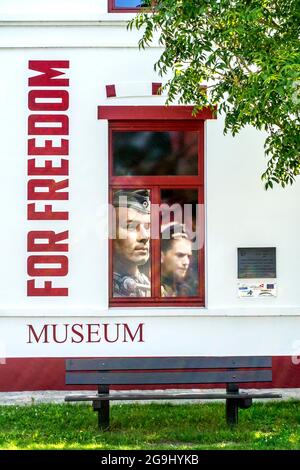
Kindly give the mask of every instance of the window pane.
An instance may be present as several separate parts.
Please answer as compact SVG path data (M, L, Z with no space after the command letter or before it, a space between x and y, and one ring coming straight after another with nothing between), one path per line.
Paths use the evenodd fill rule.
M115 176L127 176L184 175L198 175L198 133L194 131L135 131L131 132L125 131L113 131L113 171Z
M113 250L113 297L151 297L150 268L150 190L140 190L118 189L113 192L112 225L112 229L111 233Z
M136 0L115 0L115 7L118 8L138 8L142 6L144 2L141 0L140 1Z
M198 198L198 193L196 189L182 190L183 189L161 190L161 205L160 209L161 219L161 297L191 297L199 295L198 252L199 248L197 238L199 231L197 216Z

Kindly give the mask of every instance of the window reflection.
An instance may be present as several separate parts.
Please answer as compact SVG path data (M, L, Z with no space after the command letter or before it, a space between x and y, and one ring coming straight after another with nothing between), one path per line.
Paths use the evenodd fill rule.
M174 175L198 175L198 133L195 131L136 131L132 132L124 131L113 131L113 171L115 176L121 176Z
M115 0L115 7L118 8L138 8L142 6L145 6L143 5L148 3L141 0L140 1L136 0Z
M113 297L150 297L151 293L150 272L150 190L125 190L121 189L113 191L113 221L114 227L112 232L113 244Z
M174 189L161 191L161 290L161 297L190 297L197 296L199 292L198 257L198 246L195 240L197 233L197 190L187 190Z

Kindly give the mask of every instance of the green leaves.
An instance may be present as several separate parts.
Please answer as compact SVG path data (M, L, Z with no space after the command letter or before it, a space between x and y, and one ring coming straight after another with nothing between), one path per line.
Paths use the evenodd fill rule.
M268 133L265 145L266 156L269 158L266 171L262 176L266 188L272 188L274 183L284 186L293 183L300 170L300 143L299 139L300 107L300 0L294 0L220 0L158 0L150 13L142 13L132 20L129 27L144 28L140 44L142 48L150 45L155 32L159 32L161 44L164 50L155 66L156 70L163 76L171 71L171 79L165 84L168 95L168 104L178 99L181 104L194 104L198 108L218 104L219 111L226 114L224 131L235 135L240 129L249 124ZM208 85L208 93L204 94L199 84Z

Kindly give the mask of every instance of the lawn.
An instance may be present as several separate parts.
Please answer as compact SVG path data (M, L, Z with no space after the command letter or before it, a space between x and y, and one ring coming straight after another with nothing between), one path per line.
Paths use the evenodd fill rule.
M148 449L179 449L183 450L216 449L300 449L300 401L291 400L274 402L256 403L250 408L239 412L239 425L234 429L228 428L225 421L225 403L195 404L185 404L179 405L154 403L143 405L133 403L111 406L111 432L100 433L97 428L97 416L89 405L60 404L45 404L25 406L0 406L0 449L118 449L123 450Z

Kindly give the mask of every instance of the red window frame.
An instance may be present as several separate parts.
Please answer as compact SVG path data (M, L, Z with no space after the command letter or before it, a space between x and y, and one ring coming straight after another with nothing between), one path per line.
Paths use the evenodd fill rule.
M116 7L115 4L115 0L108 0L108 12L123 13L121 12L126 13L135 12L135 13L141 9L139 8L134 8L120 7Z
M206 108L199 112L196 116L192 116L193 107L189 106L99 106L98 111L98 119L108 119L109 129L109 203L111 203L113 191L122 188L151 189L151 203L160 204L160 189L198 189L198 203L205 205L204 194L204 150L205 140L204 125L205 119L215 119L214 111ZM194 176L113 176L113 151L112 134L114 130L176 130L195 131L199 132L198 149L198 175ZM178 297L174 298L160 297L160 240L151 239L151 287L152 297L146 298L132 297L128 298L122 297L118 298L112 296L113 261L112 240L109 240L109 307L115 307L151 307L155 306L178 307L205 307L205 242L198 253L199 297ZM203 231L202 236L205 241L205 228L204 211L202 211L200 225Z

